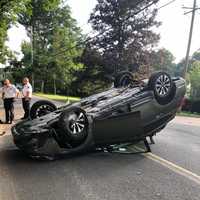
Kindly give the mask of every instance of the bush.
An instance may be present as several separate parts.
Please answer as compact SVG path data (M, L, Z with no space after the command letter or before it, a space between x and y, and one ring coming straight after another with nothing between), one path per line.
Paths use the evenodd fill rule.
M199 113L200 115L200 100L196 100L186 99L185 100L182 107L182 111L194 113Z
M200 101L195 101L192 103L191 112L194 113L200 113Z

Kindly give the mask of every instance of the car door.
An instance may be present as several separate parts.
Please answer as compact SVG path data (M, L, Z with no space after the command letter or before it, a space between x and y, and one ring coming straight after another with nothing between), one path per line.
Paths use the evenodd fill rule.
M143 129L142 128L141 121L140 112L131 112L129 109L129 105L119 107L117 110L113 111L109 116L102 117L104 118L96 119L94 122L94 138L96 143L99 144L108 144L124 142L131 142L135 140L139 140L137 139L144 134L142 134Z

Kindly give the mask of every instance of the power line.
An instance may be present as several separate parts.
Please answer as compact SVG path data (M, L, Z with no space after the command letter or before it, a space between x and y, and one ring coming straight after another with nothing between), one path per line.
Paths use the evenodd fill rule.
M186 15L193 12L193 10L196 11L200 9L200 8L191 8L191 10L187 12L184 13L184 15ZM189 9L189 8L188 7L188 9Z
M159 10L168 6L175 2L177 0L172 0L167 3L158 8L158 10Z
M183 5L182 8L185 9L190 9L190 10L194 8L190 7L187 7Z

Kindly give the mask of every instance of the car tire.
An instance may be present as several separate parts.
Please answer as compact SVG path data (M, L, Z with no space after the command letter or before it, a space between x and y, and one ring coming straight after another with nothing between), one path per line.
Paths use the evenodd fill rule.
M154 93L154 95L158 103L162 105L165 105L169 103L173 100L174 97L176 92L176 88L175 84L171 78L171 77L168 73L164 72L157 72L153 74L152 74L149 80L148 85L149 90L152 90Z
M68 149L68 153L71 154L82 153L90 149L93 145L93 138L91 126L92 122L92 120L88 118L85 111L79 107L71 107L67 109L61 114L61 115L59 119L58 126L60 130L57 136L58 140L62 141L62 146L67 148Z
M133 81L133 77L131 73L126 71L127 72L122 72L118 74L117 75L115 78L114 83L114 87L118 88L121 87L126 87L130 85L130 83L131 85Z
M44 115L49 114L49 113L54 111L58 109L57 108L56 105L49 101L45 100L42 100L38 101L32 105L30 112L30 118L33 119L44 116Z

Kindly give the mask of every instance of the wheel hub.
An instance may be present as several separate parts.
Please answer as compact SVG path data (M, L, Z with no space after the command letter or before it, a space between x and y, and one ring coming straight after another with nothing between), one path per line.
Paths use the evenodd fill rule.
M171 85L169 77L165 75L161 75L157 80L156 83L156 92L157 92L159 96L163 97L167 95L168 95L169 91L170 91Z
M70 132L74 135L76 135L83 132L84 128L85 130L86 120L84 115L81 111L80 113L74 113L71 115L70 115L69 119L68 119L70 123L69 124L69 128Z

